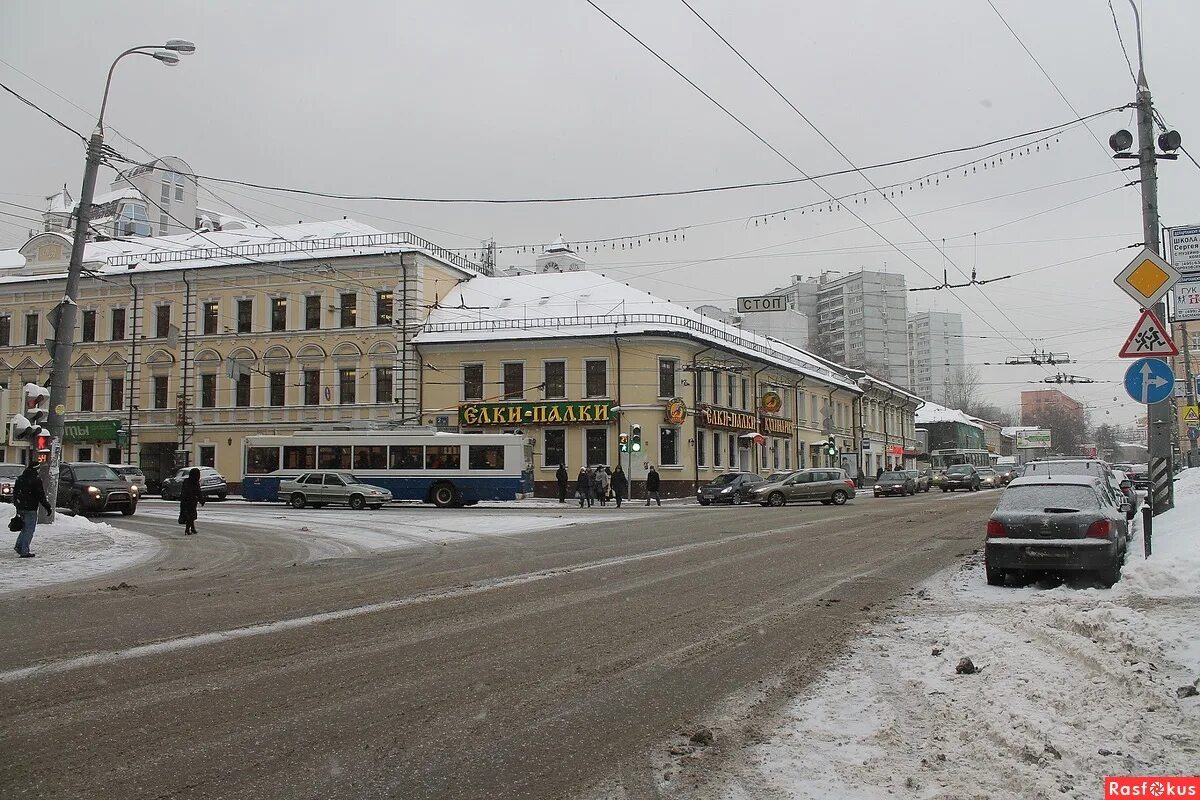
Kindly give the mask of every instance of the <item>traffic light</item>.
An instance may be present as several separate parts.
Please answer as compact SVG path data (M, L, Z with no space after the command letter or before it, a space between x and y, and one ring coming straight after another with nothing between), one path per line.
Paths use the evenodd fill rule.
M640 425L634 424L631 429L631 434L630 449L634 452L640 452L642 449L642 434Z
M49 462L51 451L51 443L52 439L48 431L42 429L35 438L34 445L36 452L36 462L39 464L44 464Z
M619 451L623 453L629 451L629 434L625 433L619 433Z
M25 383L23 392L24 398L24 413L15 415L12 420L13 438L17 440L22 440L31 445L35 444L38 436L44 434L49 435L42 426L47 420L49 415L49 391L44 387L31 383Z
M828 439L826 447L826 451L827 455L833 457L838 454L838 449L836 445L835 437L831 435Z

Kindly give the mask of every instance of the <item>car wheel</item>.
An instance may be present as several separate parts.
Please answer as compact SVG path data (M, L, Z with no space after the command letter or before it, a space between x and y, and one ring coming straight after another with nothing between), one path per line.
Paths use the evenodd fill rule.
M223 501L227 498L227 493L219 493L215 496L218 500Z
M742 495L740 491L734 491L731 497L731 503L735 505L740 505L743 501Z
M1005 571L993 567L985 562L986 581L989 585L996 586L1000 586L1004 585L1006 577Z
M131 516L135 513L136 509L136 505L132 505L128 507L121 509L122 516Z
M711 503L710 502L709 500L702 499L698 500L698 501L701 506L707 506Z
M1106 568L1101 570L1099 574L1099 579L1103 586L1107 588L1111 588L1119 581L1122 567L1122 558L1117 558Z
M303 509L306 505L306 497L301 493L295 493L291 495L289 503L294 509Z
M848 501L848 496L846 492L842 490L835 490L829 500L835 505L843 505Z
M439 483L434 486L431 492L431 497L433 504L439 508L448 508L453 506L457 501L457 494L452 484L448 483Z
M350 508L354 510L362 510L365 506L365 500L362 495L354 494L349 499L348 503Z
M74 515L78 516L83 515L82 505L78 495L74 495L68 500L67 507Z
M786 499L782 492L772 492L767 499L767 504L773 507L780 507L785 505Z

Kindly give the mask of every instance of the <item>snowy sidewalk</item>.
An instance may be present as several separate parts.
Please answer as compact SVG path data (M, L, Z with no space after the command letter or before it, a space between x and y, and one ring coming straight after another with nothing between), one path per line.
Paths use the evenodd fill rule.
M1200 682L1200 471L1185 471L1177 485L1177 507L1155 520L1152 560L1143 560L1140 526L1121 580L1113 590L987 587L978 554L961 568L943 573L914 594L896 617L855 643L848 654L785 711L780 725L763 742L734 755L717 784L699 789L660 781L660 789L667 797L778 798L1076 798L1088 800L1103 796L1102 778L1107 775L1194 775L1200 771L1200 697L1189 695ZM980 672L958 675L956 664L968 656Z
M91 521L82 517L71 517L59 512L53 524L42 523L37 526L31 549L38 557L23 560L6 544L6 550L0 552L0 594L87 578L123 568L153 555L159 545L152 537ZM12 532L10 542L15 542L17 534ZM11 511L4 519L11 518Z

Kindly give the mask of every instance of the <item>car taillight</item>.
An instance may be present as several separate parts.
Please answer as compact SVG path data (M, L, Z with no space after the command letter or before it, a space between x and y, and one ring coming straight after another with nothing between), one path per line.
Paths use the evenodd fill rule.
M844 481L844 483L848 488L853 489L855 488L855 483L851 480L848 479Z
M1086 536L1092 538L1108 538L1112 530L1111 520L1103 519L1092 523L1087 530Z
M1005 525L1000 521L996 519L990 519L987 524L986 533L989 538L1007 537L1008 533Z

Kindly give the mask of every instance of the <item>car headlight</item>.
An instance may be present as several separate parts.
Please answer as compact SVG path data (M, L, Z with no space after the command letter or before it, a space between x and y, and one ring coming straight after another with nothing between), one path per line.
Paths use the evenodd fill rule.
M132 495L136 496L139 492L139 488L135 485L130 485L129 490Z
M86 491L90 494L95 495L100 495L102 491L98 488L93 486L88 486Z
M727 487L721 490L721 494L728 493L732 490L732 487Z

